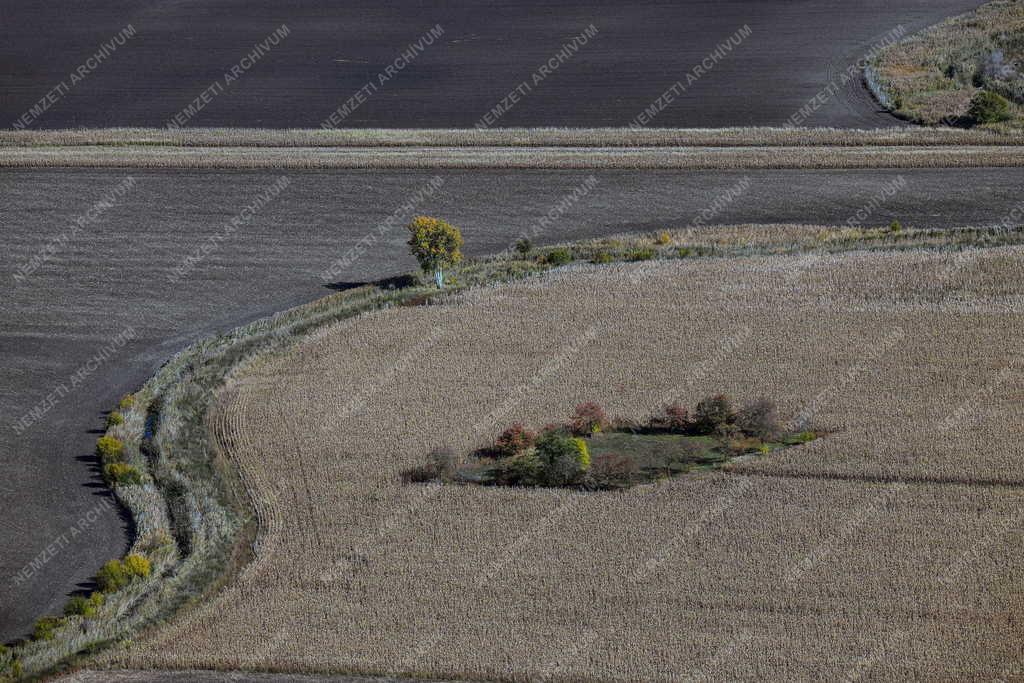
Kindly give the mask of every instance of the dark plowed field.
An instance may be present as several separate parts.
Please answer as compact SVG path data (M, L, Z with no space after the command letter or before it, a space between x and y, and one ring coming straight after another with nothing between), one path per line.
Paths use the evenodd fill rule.
M10 127L51 92L54 100L26 122L31 128L162 126L198 99L199 110L185 117L190 126L316 127L353 97L351 112L334 123L343 127L472 127L511 93L508 108L489 126L625 126L676 82L698 77L647 125L662 127L715 127L741 125L780 125L821 92L825 105L799 124L856 127L891 125L896 121L880 112L857 79L843 82L842 74L874 45L902 25L908 33L978 5L970 0L817 0L703 0L630 2L582 0L554 3L532 0L403 2L368 0L299 3L270 0L182 1L102 0L98 2L11 0L0 6L0 127ZM706 63L704 59L746 26L750 35L719 59ZM129 27L133 33L98 63L86 61ZM596 33L575 43L546 75L540 68L592 25ZM287 34L249 62L247 56L281 26ZM442 32L436 39L420 42L407 61L399 57L435 26ZM71 76L86 65L81 81ZM705 74L693 69L711 63Z

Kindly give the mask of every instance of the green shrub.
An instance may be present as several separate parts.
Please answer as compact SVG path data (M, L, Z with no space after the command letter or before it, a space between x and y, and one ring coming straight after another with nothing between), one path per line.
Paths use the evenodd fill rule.
M1007 99L996 93L982 89L972 99L966 116L973 124L984 124L1005 121L1012 117L1010 105Z
M544 263L553 266L559 266L567 264L573 261L573 255L570 249L563 247L558 247L547 252L543 259Z
M677 252L679 257L683 258L687 258L693 254L693 249L689 247L680 247Z
M151 572L151 563L144 555L137 553L131 553L126 556L122 564L125 571L130 577L134 577L145 578L149 576Z
M97 575L96 579L100 590L106 593L113 593L126 586L131 578L124 565L120 560L115 559L109 561L102 566Z
M722 430L734 421L735 417L731 403L724 394L702 399L696 406L693 423L694 429L700 434L710 434Z
M614 260L612 256L609 252L601 250L596 253L591 260L591 263L598 264L605 264L610 263Z
M507 466L508 479L505 483L522 486L536 486L544 484L544 468L535 448L531 448L512 459Z
M541 465L540 479L542 484L549 486L564 486L576 483L590 465L590 457L585 441L561 431L551 431L543 434L538 438L536 446L537 457Z
M133 394L126 394L121 398L119 402L118 407L121 412L126 411L130 409L134 406L135 398Z
M899 220L893 220L889 226L889 231L893 233L898 233L902 232L902 226Z
M628 252L626 256L627 260L632 261L642 261L654 259L656 255L655 251L650 248L637 248Z
M120 425L124 423L124 418L121 412L115 411L111 411L108 415L106 421L106 425L108 429L114 426Z
M96 454L100 459L103 464L117 463L124 459L124 445L122 441L112 436L106 435L98 439L96 445Z
M789 444L800 444L809 442L814 440L818 437L815 432L809 430L801 432L790 437L785 441Z
M97 609L104 604L105 599L102 593L98 592L93 592L89 597L78 595L72 597L65 606L64 610L64 614L68 616L76 615L86 617L94 615Z
M527 238L520 238L515 244L515 248L517 252L521 255L526 256L531 252L533 247L531 241Z
M142 473L135 467L127 463L115 462L104 466L103 471L103 476L106 482L111 485L138 485L142 483Z
M56 629L64 624L64 620L59 617L48 617L39 618L33 627L33 640L51 640L54 638Z

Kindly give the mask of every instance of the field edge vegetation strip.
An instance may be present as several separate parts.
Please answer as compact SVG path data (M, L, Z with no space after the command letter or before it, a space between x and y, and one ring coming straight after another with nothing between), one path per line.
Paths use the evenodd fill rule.
M1019 66L1024 55L1024 6L1018 0L993 0L971 11L942 21L881 50L872 57L864 72L865 83L877 101L894 115L907 121L928 126L953 126L967 134L966 127L978 132L985 131L1004 137L1024 134L1024 73Z
M990 129L927 128L897 126L888 128L862 129L776 127L688 128L541 128L440 129L259 129L184 128L175 130L156 128L131 128L0 131L0 148L104 146L177 147L524 147L658 147L841 146L1022 145L1024 137Z
M97 578L102 591L96 600L76 595L63 617L43 617L34 637L0 651L0 680L37 677L87 664L96 652L126 641L167 619L219 588L245 565L255 541L258 515L235 468L208 430L208 417L220 391L257 363L288 350L306 335L340 321L389 307L443 303L472 288L498 285L568 265L699 258L725 258L763 255L918 249L958 250L1024 244L1022 228L976 228L953 230L904 229L897 224L877 228L826 228L814 226L748 226L606 238L535 248L524 238L500 255L464 261L449 272L447 289L439 289L416 273L339 292L195 343L166 362L135 394L125 397L108 418L107 432L96 443L105 478L135 522L136 534L126 559L108 561Z
M124 146L113 147L93 146L69 147L27 147L5 148L0 153L0 168L97 168L208 169L454 169L661 169L670 170L928 168L1020 167L1024 162L1019 145L846 146L670 147L426 147L208 147Z

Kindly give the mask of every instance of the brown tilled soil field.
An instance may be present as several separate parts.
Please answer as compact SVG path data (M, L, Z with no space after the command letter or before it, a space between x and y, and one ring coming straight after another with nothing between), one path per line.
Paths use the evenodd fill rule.
M1024 493L1022 322L1024 249L1000 248L952 255L918 251L686 260L565 269L520 283L476 291L443 304L385 310L318 333L288 356L267 362L228 388L211 421L221 442L238 464L255 502L262 526L255 560L219 596L107 657L112 666L399 674L515 680L984 680L1020 676L1024 561L1019 551ZM442 443L466 451L518 419L535 425L566 418L575 404L596 399L613 414L642 419L673 397L688 404L717 391L745 401L762 395L776 399L784 415L830 432L825 438L718 473L673 479L616 493L401 484L399 474Z

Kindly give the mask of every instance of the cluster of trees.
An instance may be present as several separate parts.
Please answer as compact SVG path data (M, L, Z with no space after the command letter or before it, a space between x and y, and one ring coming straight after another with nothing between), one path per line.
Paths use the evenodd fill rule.
M735 455L752 452L769 453L772 448L806 442L817 436L812 432L789 434L780 422L774 402L764 399L755 400L737 409L726 395L716 395L700 400L692 411L678 402L668 405L659 413L642 422L621 419L611 420L601 406L593 401L577 405L570 421L563 424L550 424L535 432L520 423L513 424L498 436L494 443L474 452L474 464L460 469L455 454L447 448L431 452L427 464L405 471L405 480L414 482L441 481L515 486L576 487L592 490L625 487L641 481L639 464L630 453L603 454L591 457L587 439L603 432L642 434L673 434L682 438L713 436L716 452Z

